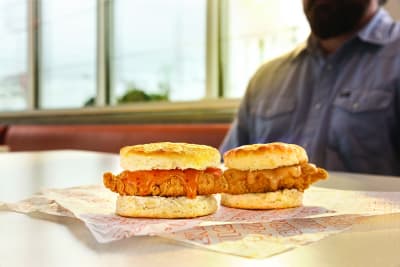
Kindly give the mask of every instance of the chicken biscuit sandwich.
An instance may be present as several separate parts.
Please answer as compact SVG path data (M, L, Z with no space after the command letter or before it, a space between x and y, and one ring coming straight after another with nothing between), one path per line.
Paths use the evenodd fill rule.
M219 168L221 156L218 150L210 146L182 143L175 143L163 142L123 147L120 151L120 163L124 171L116 176L106 172L103 176L104 185L111 190L119 194L116 205L116 213L120 216L158 218L189 218L211 214L217 210L217 202L212 194L224 191L227 185L223 180L222 172Z
M315 165L308 163L308 157L305 150L298 145L275 142L276 143L246 145L227 151L224 155L224 163L227 168L223 174L228 186L225 192L221 197L221 204L228 207L248 209L272 209L296 207L302 205L302 198L304 190L311 184L321 179L327 178L328 174L324 169L315 167Z

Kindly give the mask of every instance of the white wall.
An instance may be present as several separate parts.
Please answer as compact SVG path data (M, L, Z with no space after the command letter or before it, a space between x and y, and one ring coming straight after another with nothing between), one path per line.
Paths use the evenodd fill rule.
M387 5L386 3L385 7L390 13L393 17L394 19L400 21L400 0L388 0Z

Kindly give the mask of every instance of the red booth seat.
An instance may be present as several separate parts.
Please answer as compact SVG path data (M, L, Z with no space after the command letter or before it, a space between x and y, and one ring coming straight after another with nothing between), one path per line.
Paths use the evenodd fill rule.
M228 123L221 124L146 124L124 125L10 125L5 136L5 144L9 146L9 151L33 151L40 150L73 149L118 153L122 146L154 142L168 141L173 142L185 142L209 145L218 148L224 137L229 127Z
M7 126L5 125L0 125L0 145L3 145L5 141L5 137L7 129Z

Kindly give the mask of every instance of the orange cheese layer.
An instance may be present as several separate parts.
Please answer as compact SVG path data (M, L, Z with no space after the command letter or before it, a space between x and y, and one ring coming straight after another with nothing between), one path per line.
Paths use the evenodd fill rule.
M172 178L178 179L185 190L187 197L192 198L196 197L197 193L198 183L198 178L201 174L206 173L211 174L218 177L222 175L222 171L217 168L208 168L205 170L185 169L185 170L176 169L172 170L161 170L139 171L124 171L119 175L119 179L121 179L124 184L130 184L138 189L135 195L144 196L151 195L152 187L156 185L157 186L161 184L166 182Z

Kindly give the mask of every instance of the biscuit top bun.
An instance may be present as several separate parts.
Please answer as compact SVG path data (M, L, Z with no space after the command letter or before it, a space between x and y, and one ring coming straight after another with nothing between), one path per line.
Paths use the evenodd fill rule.
M129 171L148 170L162 169L166 170L173 169L189 169L204 170L210 167L219 167L221 159L219 151L211 146L193 144L181 143L162 142L158 143L154 143L123 147L120 151L120 163L122 168Z
M298 145L275 142L274 143L245 145L228 151L224 154L224 163L227 168L242 170L255 170L274 169L279 167L295 165L308 162L308 157L306 151Z

